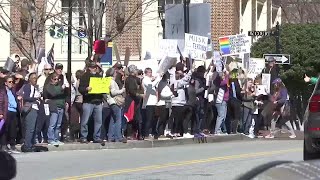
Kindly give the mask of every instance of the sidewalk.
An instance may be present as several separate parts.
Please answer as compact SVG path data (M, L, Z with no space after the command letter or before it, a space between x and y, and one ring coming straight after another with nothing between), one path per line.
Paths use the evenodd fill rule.
M110 143L106 142L104 146L100 144L90 143L86 144L76 143L67 143L63 145L59 146L53 146L45 144L39 146L47 147L49 151L59 151L82 150L89 150L112 149L122 149L145 148L167 147L179 145L196 144L203 143L196 138L184 138L170 139L164 138L157 140L147 140L141 141L133 140L129 140L128 143ZM234 135L227 135L211 136L206 138L207 141L205 143L216 143L220 142L241 141L267 140L289 140L288 134L282 134L278 135L275 139L267 139L263 138L251 139L244 135L240 134ZM291 140L303 140L303 132L297 131L297 138ZM20 150L20 146L16 147ZM268 134L265 131L264 134Z

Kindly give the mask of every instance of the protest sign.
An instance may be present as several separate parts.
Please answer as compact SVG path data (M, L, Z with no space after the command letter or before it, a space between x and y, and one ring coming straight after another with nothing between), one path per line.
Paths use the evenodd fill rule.
M158 72L157 70L157 73L164 73L168 71L168 69L169 69L177 63L177 58L175 57L168 57L168 56L164 58L160 61Z
M250 37L244 34L237 34L239 35L234 35L222 37L219 38L220 52L221 50L222 56L238 55L244 53L250 53L250 48L251 44Z
M110 92L110 88L112 77L101 78L99 77L91 77L90 80L89 87L93 88L92 89L89 93L90 94L109 94Z
M153 73L153 74L157 72L158 68L158 60L156 59L151 59L147 60L143 60L136 63L134 64L136 64L138 69L140 69L144 71L147 68L151 68Z
M4 69L10 72L12 72L13 69L15 65L14 59L13 61L10 57L8 57L6 62L3 68Z
M39 51L38 55L37 56L37 62L40 63L43 58L44 56L45 58L45 49L44 48L40 48Z
M267 74L263 73L262 76L262 85L265 85L267 90L267 93L270 93L270 85L271 81L270 83L271 79L271 75L269 74Z
M177 40L171 39L161 39L159 43L159 57L157 58L162 58L166 56L176 56L177 52L177 48L178 44Z
M265 67L265 62L263 58L250 58L249 63L249 68L247 70L248 74L247 74L249 78L255 79L262 71Z
M219 51L214 51L213 59L216 60L220 60L221 59L221 55Z
M126 67L128 67L129 62L131 53L130 48L127 47L125 52L125 56L124 65Z
M205 60L207 59L206 54L208 46L208 37L200 36L186 33L185 36L185 46L184 51L186 55L191 55L191 59L192 58L196 60Z

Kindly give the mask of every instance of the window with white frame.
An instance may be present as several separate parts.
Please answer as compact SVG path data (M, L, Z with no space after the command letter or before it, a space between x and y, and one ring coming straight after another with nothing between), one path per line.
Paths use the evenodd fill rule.
M73 0L72 6L73 10L72 17L72 53L79 54L86 54L88 53L88 49L87 38L82 38L78 37L78 30L76 29L83 28L84 28L84 20L85 22L84 16L80 15L79 10L79 5L78 0ZM65 35L61 40L61 54L65 54L67 53L68 41L67 26L65 26ZM69 1L71 0L61 0L61 11L63 12L67 12L69 9ZM64 14L66 22L63 24L67 24L68 17L68 13ZM87 6L87 1L83 1L85 9ZM87 14L85 14L86 19L87 18ZM101 1L99 0L94 0L97 1Z

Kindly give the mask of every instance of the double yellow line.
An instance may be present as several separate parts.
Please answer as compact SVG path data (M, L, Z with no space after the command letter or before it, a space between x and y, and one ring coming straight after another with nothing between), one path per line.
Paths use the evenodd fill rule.
M294 152L298 152L302 151L301 147L296 149L290 149L284 150L272 151L253 153L235 155L216 157L205 159L186 161L178 162L174 163L170 163L159 165L154 165L135 168L126 169L118 170L107 172L103 172L91 174L76 176L60 178L56 179L57 180L75 180L88 179L102 177L116 175L142 171L151 170L162 169L172 167L184 166L188 165L205 163L212 162L227 160L232 160L246 158L259 157L268 156L287 153Z

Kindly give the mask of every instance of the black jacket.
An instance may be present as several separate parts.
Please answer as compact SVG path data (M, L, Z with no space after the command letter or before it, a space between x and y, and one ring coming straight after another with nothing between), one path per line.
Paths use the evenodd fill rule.
M89 94L87 88L88 86L89 88L90 78L93 77L103 77L99 74L91 74L90 72L86 72L80 79L79 88L78 87L79 92L83 95L83 103L97 104L97 105L102 103L103 95L101 94Z
M230 99L236 99L242 101L241 89L240 84L237 78L233 78L229 80L230 88L229 95L230 93ZM234 95L232 87L232 83L234 83L236 95L236 98L234 98Z
M137 95L138 91L138 84L139 78L135 77L136 76L129 75L125 82L125 87L126 91L129 96L134 97Z

